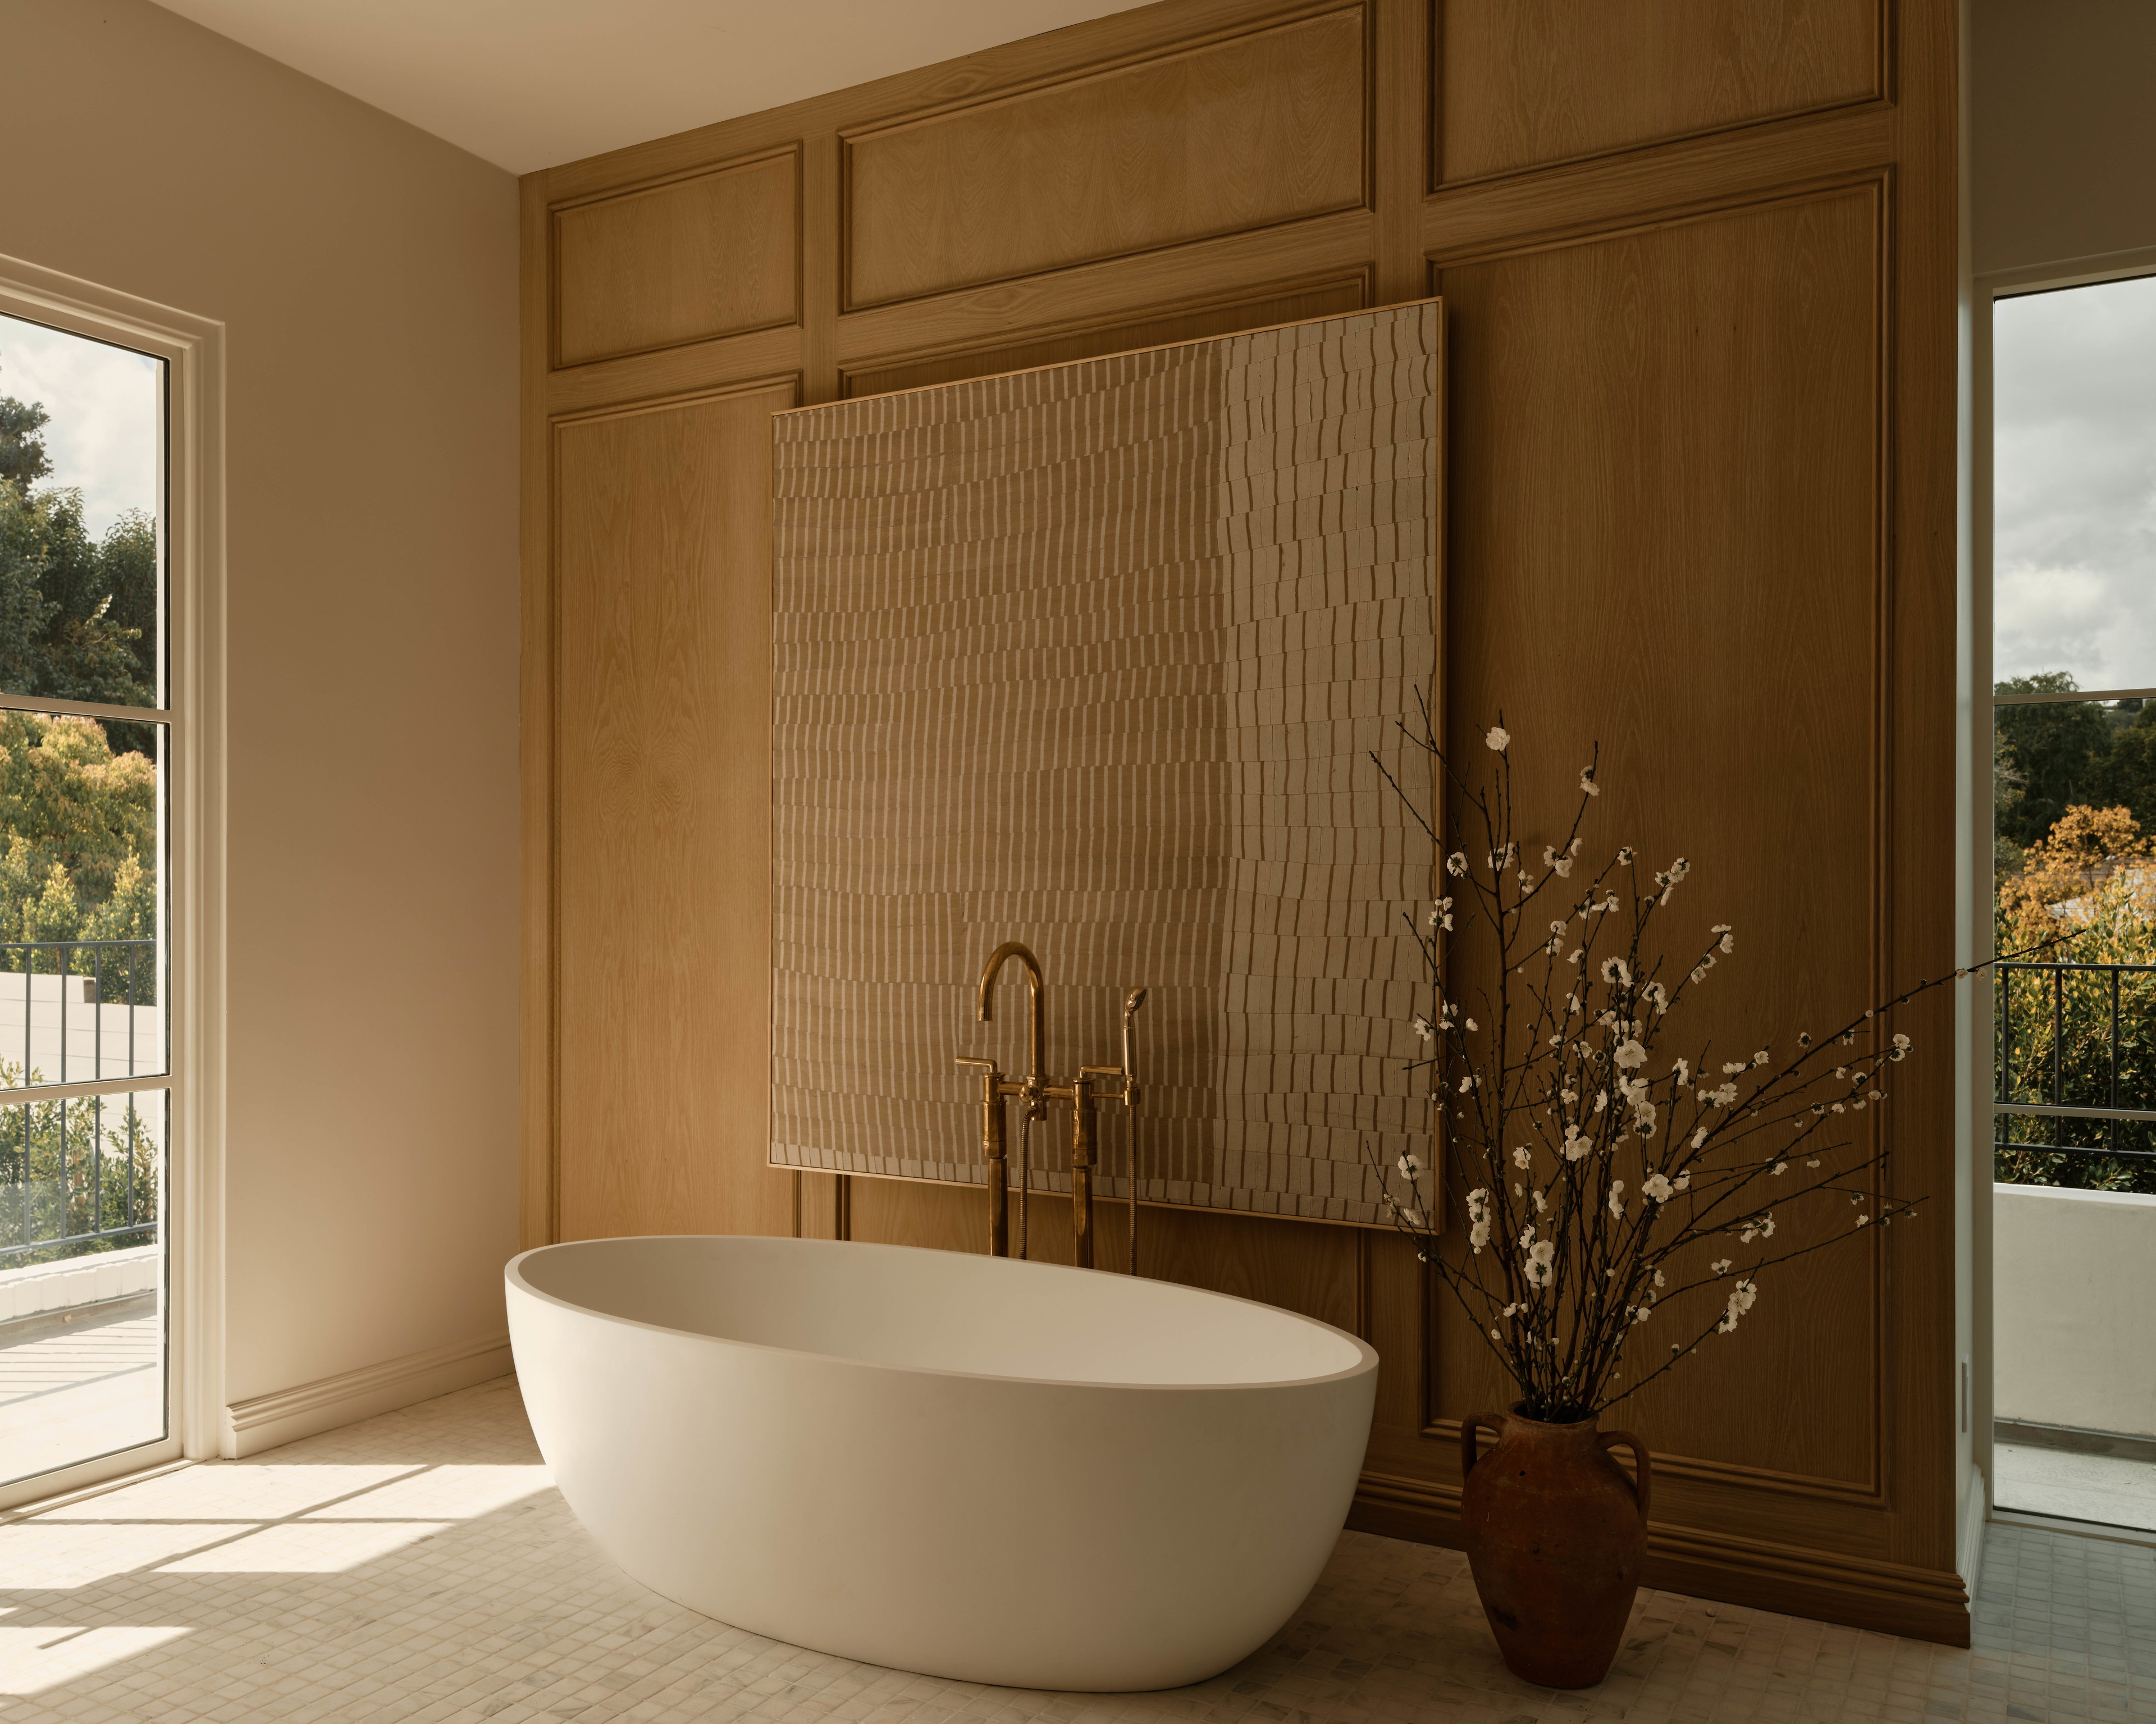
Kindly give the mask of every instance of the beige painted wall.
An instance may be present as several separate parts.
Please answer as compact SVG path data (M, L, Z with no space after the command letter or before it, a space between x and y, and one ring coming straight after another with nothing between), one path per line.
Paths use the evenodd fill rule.
M141 0L0 0L0 113L6 114L10 169L0 180L0 251L223 322L227 327L229 670L227 1401L239 1400L501 1330L501 1264L515 1249L516 1209L516 188L506 172Z
M2156 103L2149 89L2156 68L2156 6L2145 0L1971 0L1971 154L1974 269L1979 274L2156 247Z

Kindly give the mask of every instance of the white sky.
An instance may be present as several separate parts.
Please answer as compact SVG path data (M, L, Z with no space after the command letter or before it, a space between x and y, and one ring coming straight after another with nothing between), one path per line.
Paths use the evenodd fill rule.
M2009 299L1997 303L1994 329L1994 670L1998 679L2057 669L2071 671L2082 689L2156 686L2156 276Z
M136 507L155 515L157 499L159 362L146 356L32 323L0 316L0 395L44 405L52 417L42 434L53 469L41 485L79 488L84 492L85 518L93 537L100 537L123 510Z

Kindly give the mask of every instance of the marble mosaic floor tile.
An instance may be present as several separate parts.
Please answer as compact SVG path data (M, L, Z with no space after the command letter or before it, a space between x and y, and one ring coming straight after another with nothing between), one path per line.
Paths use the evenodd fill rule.
M642 1588L600 1555L547 1480L511 1379L503 1379L241 1461L187 1467L43 1511L0 1516L0 1723L313 1724L316 1720L628 1724L1894 1724L2156 1723L2156 1549L2003 1525L1990 1527L1972 1649L1964 1651L1658 1592L1641 1594L1615 1669L1597 1690L1561 1695L1518 1682L1497 1660L1459 1553L1349 1532L1310 1598L1266 1648L1211 1681L1155 1695L1071 1695L998 1689L877 1668L768 1640L703 1618Z

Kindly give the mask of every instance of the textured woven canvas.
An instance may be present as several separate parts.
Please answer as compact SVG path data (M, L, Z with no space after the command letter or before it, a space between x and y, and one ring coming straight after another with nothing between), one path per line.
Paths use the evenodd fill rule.
M1024 1069L1024 983L1008 967L993 1025L973 1020L973 986L986 954L1014 938L1038 953L1048 977L1047 1070L1116 1062L1121 1000L1137 984L1152 991L1137 1023L1142 1196L1152 1201L1368 1223L1378 1219L1367 1154L1427 1149L1426 1114L1409 1099L1416 954L1401 913L1430 894L1431 852L1367 758L1433 681L1440 308L1430 302L794 412L774 418L773 1060L772 1161L783 1166L978 1183L978 1078L952 1063L962 1053ZM1068 1110L1060 1106L1032 1138L1034 1188L1067 1188ZM1103 1194L1127 1193L1130 1137L1119 1110L1103 1109Z

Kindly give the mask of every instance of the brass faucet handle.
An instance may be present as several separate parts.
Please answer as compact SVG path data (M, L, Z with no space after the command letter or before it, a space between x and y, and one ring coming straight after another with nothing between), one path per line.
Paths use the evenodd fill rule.
M954 1056L956 1065L977 1069L982 1072L984 1101L993 1101L1000 1095L1004 1088L1000 1070L994 1060L978 1056Z
M1096 1099L1106 1101L1122 1101L1127 1105L1131 1086L1129 1074L1122 1066L1086 1066L1080 1069L1079 1078L1106 1078L1121 1080L1123 1087L1118 1090L1095 1090Z

